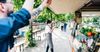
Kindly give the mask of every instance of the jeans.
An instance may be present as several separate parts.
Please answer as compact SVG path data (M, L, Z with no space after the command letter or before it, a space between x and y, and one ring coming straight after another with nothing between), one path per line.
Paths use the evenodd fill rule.
M50 46L48 45L46 49L46 52L48 52L49 48L50 48L51 51L52 52L54 52L53 48L48 47Z
M52 33L48 33L47 36L48 34L47 39L47 45L46 52L48 52L48 51L50 47L51 52L54 52L53 47L52 35Z

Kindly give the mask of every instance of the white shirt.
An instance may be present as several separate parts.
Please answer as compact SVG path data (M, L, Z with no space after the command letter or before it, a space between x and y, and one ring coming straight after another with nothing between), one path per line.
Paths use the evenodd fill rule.
M51 33L50 25L46 25L45 29L45 33Z

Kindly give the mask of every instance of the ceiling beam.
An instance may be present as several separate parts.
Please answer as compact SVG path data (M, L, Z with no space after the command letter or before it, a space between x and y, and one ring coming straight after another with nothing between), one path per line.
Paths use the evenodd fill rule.
M94 0L91 0L91 1L86 4L81 8L78 10L85 11L100 11L100 6L96 5L99 4L100 2L98 3L99 2L94 2ZM96 1L98 0L95 0Z

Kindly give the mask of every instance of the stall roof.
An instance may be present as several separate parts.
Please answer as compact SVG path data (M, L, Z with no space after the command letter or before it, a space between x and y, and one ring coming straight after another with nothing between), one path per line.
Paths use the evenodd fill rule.
M92 0L89 2L80 9L83 11L100 11L100 0Z
M100 16L100 0L92 0L86 4L80 9L82 12L82 16Z
M74 12L82 7L90 1L91 0L52 0L52 3L50 7L51 10L58 14L65 13Z

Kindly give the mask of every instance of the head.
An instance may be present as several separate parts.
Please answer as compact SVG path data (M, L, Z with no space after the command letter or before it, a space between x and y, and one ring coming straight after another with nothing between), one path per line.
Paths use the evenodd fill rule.
M0 17L1 15L6 16L13 11L13 4L12 0L0 0L0 15L1 13Z

